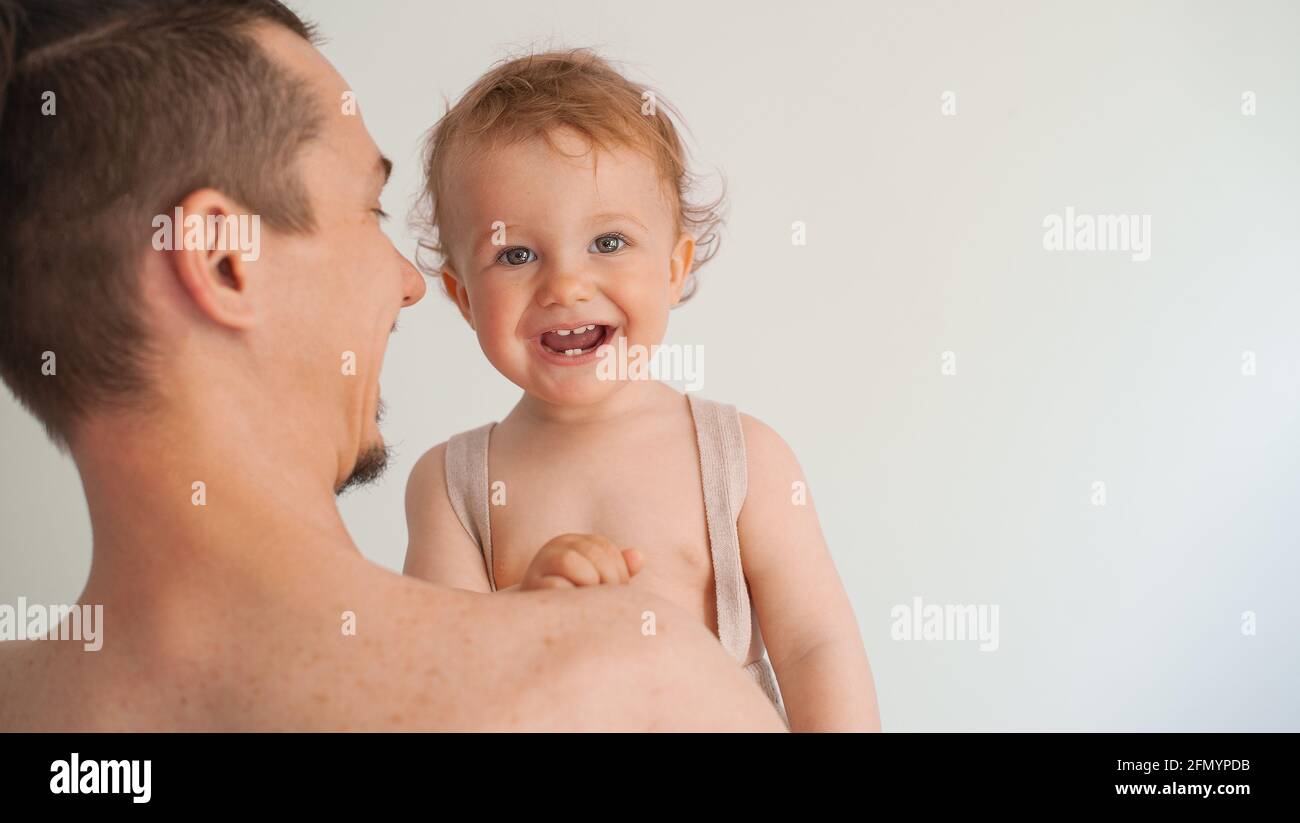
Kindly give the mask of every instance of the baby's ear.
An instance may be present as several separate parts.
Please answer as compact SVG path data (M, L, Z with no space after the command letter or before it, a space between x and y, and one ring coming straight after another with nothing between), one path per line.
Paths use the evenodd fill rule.
M682 232L675 246L670 259L670 291L673 305L677 305L691 272L695 249L695 239L689 232Z
M449 267L444 267L440 275L445 290L450 299L455 302L467 323L473 328L474 324L470 311L469 301L467 291L457 274Z

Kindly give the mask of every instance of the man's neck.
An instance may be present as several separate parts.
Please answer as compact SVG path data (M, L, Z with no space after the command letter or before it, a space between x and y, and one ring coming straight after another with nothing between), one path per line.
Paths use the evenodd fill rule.
M334 461L309 456L292 438L269 436L252 426L214 426L170 416L166 427L138 420L98 420L86 426L73 448L89 506L94 542L93 564L82 602L105 603L118 614L146 621L196 609L219 611L237 601L276 600L303 586L305 577L337 567L336 563L361 560L339 514L333 495Z

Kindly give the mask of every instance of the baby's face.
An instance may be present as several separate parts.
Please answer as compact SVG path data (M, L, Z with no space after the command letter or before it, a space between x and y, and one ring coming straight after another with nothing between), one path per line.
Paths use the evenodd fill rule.
M551 134L555 149L542 137L496 148L457 168L448 181L445 220L451 241L444 283L475 330L486 357L503 375L538 399L555 404L590 404L606 398L624 383L597 379L598 350L625 337L628 347L661 343L671 308L680 298L695 248L691 237L679 230L674 206L652 159L633 149L593 149L576 133L562 131Z

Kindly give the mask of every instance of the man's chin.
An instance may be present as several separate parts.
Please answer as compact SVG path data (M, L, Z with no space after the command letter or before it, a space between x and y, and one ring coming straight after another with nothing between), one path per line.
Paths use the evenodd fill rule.
M392 450L381 441L365 447L358 455L352 470L346 479L336 489L336 495L340 495L349 490L369 484L379 479L387 468Z

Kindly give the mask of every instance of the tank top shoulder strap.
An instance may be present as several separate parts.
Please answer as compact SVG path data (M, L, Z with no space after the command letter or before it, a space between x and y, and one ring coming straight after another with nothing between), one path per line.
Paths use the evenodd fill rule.
M495 423L490 423L478 428L452 436L448 441L445 453L445 474L448 499L458 519L469 535L479 545L492 591L497 591L493 569L490 526L488 456L490 435Z
M747 493L747 459L739 414L736 407L687 394L697 436L708 534L715 579L719 639L725 649L738 663L745 664L749 652L753 629L751 605L747 586L743 573L737 527L737 521Z

